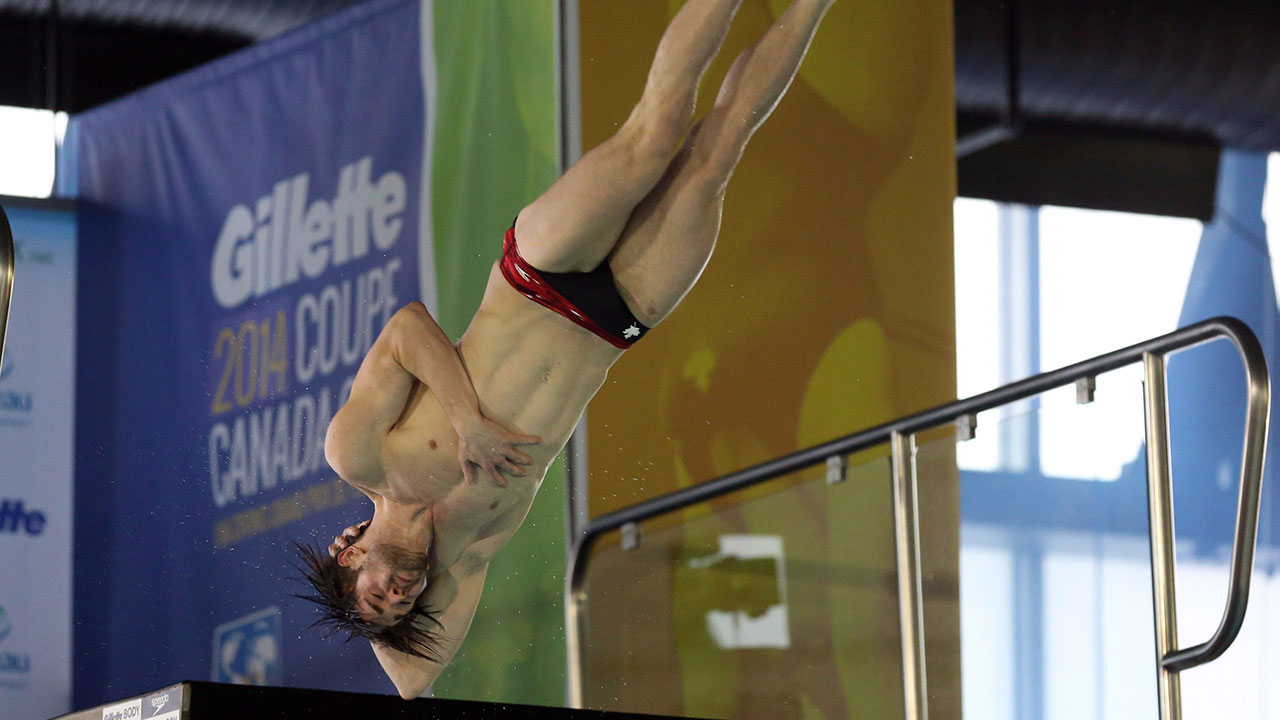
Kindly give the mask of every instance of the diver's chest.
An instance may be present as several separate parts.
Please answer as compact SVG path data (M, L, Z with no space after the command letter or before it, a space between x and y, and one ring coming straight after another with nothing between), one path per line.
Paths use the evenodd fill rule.
M462 475L457 456L457 436L437 402L422 402L422 395L416 392L404 416L385 438L381 450L382 466L394 495L406 501L436 502L450 493L453 488L462 482Z
M500 484L482 471L477 471L474 482L460 482L439 504L437 515L451 525L468 528L479 539L501 531L508 521L519 523L530 505L540 484L541 477L508 478L503 476L504 484Z
M382 457L389 487L388 495L400 501L432 503L452 522L479 530L517 506L527 508L541 483L545 468L538 466L521 466L526 472L525 477L512 477L501 473L497 479L480 467L471 464L472 481L465 480L458 452L458 437L442 414L438 421L432 423L429 411L410 417L387 436L383 449Z

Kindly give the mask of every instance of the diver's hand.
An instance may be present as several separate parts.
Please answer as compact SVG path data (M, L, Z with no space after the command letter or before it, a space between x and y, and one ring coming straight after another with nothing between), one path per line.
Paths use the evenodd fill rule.
M467 425L459 436L459 448L458 457L467 483L476 483L475 466L486 472L497 486L506 487L508 482L502 473L515 477L524 477L526 473L522 466L532 464L532 457L514 446L522 444L535 444L541 441L539 437L511 432L501 425L481 415Z
M331 557L336 557L341 551L349 546L360 538L371 522L371 519L353 526L350 526L343 530L342 534L335 537L334 542L327 548Z

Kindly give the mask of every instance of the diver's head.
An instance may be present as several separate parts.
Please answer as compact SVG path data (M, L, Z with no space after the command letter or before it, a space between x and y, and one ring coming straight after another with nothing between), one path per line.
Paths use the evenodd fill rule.
M332 557L322 550L308 545L297 545L301 575L314 590L314 594L294 596L317 604L324 613L313 625L327 628L330 633L346 631L348 641L359 636L386 647L427 659L438 659L439 636L433 631L440 626L435 614L416 604L417 597L426 589L426 555L382 544L371 546L356 543Z
M404 619L427 585L428 556L424 553L416 552L384 542L376 543L363 536L338 553L335 560L340 567L356 574L352 586L353 607L365 620L376 625L391 626Z

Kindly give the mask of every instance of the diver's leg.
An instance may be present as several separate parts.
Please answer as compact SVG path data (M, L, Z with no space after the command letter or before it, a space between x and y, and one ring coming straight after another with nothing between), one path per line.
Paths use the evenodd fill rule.
M522 256L537 269L556 272L593 270L608 255L636 205L652 190L677 152L692 120L698 83L719 48L741 0L688 0L669 24L660 41L641 98L622 127L613 136L590 151L519 215L515 234Z
M728 73L714 107L701 122L658 185L635 211L609 261L622 295L640 321L651 328L667 316L694 285L710 257L718 235L726 185L751 136L774 109L794 77L823 15L835 0L796 0L752 49L742 54Z

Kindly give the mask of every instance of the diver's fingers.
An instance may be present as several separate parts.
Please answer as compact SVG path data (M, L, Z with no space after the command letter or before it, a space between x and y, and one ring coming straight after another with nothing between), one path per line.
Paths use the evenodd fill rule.
M499 487L506 487L508 483L507 479L501 475L494 464L487 464L485 469L489 474L494 483Z
M346 543L341 543L336 540L328 547L328 551L331 557L336 557L339 552L347 547Z

